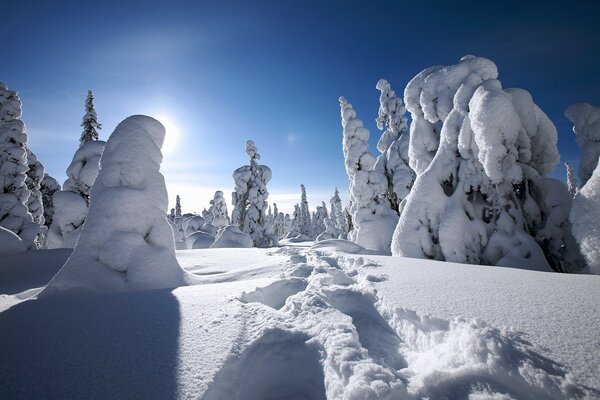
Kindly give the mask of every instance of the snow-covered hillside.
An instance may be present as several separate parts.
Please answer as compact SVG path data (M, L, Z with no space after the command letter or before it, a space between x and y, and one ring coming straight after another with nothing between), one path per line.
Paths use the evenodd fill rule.
M49 250L23 253L0 259L0 398L128 398L279 399L464 398L479 399L600 397L600 317L600 277L437 262L394 257L351 254L337 250L342 242L322 242L315 250L299 245L265 249L210 249L179 251L176 255L181 266L198 277L198 285L170 289L99 295L69 293L24 301L52 278L69 255L69 250ZM346 250L355 253L360 247L351 244Z

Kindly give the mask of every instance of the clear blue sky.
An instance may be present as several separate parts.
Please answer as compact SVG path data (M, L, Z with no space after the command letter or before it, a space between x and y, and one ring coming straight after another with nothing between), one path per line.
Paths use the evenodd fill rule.
M264 163L273 169L272 198L286 209L299 199L300 183L305 183L312 205L329 198L337 185L346 194L348 184L343 165L338 97L347 96L372 133L373 150L379 135L374 122L378 107L377 79L385 77L400 94L411 77L428 66L455 63L466 53L487 57L497 63L504 87L524 87L558 127L561 159L576 164L579 154L569 122L562 114L567 105L580 101L600 105L600 2L563 2L563 6L540 2L538 7L506 2L393 1L295 2L288 1L190 2L153 1L49 2L22 0L2 3L3 37L0 41L0 80L21 93L30 146L53 176L64 182L66 169L78 144L87 88L94 89L102 139L106 140L120 119L140 113L162 118L173 133L163 166L171 201L179 191L185 211L202 211L216 189L223 190L228 198L233 186L231 171L247 162L245 139L255 140ZM562 165L555 175L564 176Z

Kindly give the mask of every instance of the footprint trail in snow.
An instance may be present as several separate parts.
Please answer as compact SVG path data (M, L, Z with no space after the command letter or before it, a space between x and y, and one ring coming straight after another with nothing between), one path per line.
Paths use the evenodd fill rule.
M204 399L387 399L450 398L454 399L577 398L590 394L556 363L536 353L530 344L520 338L517 334L491 327L480 321L459 319L445 320L419 315L414 311L388 306L378 297L372 283L386 278L375 274L358 274L357 268L374 267L361 257L327 253L299 248L283 248L277 251L290 256L279 281L240 296L244 326L231 357L217 375Z

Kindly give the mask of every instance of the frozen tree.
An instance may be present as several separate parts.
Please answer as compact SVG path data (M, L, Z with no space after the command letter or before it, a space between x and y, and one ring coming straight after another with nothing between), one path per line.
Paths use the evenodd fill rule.
M279 212L275 218L274 221L274 232L277 238L280 239L284 238L286 233L285 228L286 228L285 223L285 215L281 212Z
M0 213L0 226L19 236L25 248L35 248L40 226L34 220L28 208L28 201L31 193L27 186L28 174L28 160L27 137L24 123L20 120L22 111L20 98L16 92L8 89L4 83L0 81Z
M92 190L91 203L84 230L71 256L41 294L46 295L54 292L73 290L86 290L98 292L120 292L177 287L185 284L188 278L176 259L172 230L166 218L168 199L164 178L159 171L162 160L161 149L166 131L159 122L149 117L138 115L127 118L119 124L107 142L101 162L101 168Z
M565 163L565 165L567 173L567 181L568 189L570 193L572 198L574 198L578 192L579 190L576 179L574 170L573 169L569 163Z
M173 222L175 219L175 208L171 208L170 212L168 216L169 221Z
M302 222L301 215L301 209L299 204L294 204L294 211L290 220L290 225L287 231L286 237L290 238L291 237L296 237L300 235L301 223Z
M175 216L177 217L181 217L182 215L181 203L179 195L176 195Z
M268 224L266 217L266 213L268 193L266 185L271 179L272 174L270 168L266 166L257 164L260 157L253 141L249 140L246 143L246 151L250 159L250 165L245 165L235 170L233 176L235 183L235 191L232 195L234 208L232 212L232 223L238 226L242 232L249 234L252 238L256 247L269 247L278 245L274 234L272 225Z
M34 153L27 149L27 160L28 168L26 182L27 187L30 192L30 195L27 202L28 209L32 216L34 222L39 225L39 231L36 240L36 247L41 247L44 245L47 228L45 225L44 212L41 189L41 183L44 177L44 166L38 160Z
M350 212L352 216L353 229L349 234L349 239L366 248L383 253L389 253L392 236L398 217L397 213L391 209L385 195L388 189L388 185L385 173L381 170L374 170L376 160L369 152L368 140L370 133L363 125L363 121L356 117L356 113L352 106L344 97L340 97L341 115L343 131L343 150L346 170L350 181Z
M207 222L205 223L212 223L213 219L213 216L211 212L205 208L204 208L201 214L202 214L202 218ZM211 199L211 203L212 205L212 201Z
M333 226L335 226L337 233L336 237L342 234L347 234L349 230L344 208L342 204L341 198L339 196L339 192L336 186L334 196L330 200L330 206L331 206L329 215Z
M284 230L283 237L288 237L293 228L293 222L292 217L288 214L286 213L284 216Z
M316 212L314 213L314 217L312 223L312 237L317 238L321 233L325 232L326 227L325 226L325 220L329 218L328 211L325 202L322 202L322 205L316 207Z
M582 254L586 262L590 272L594 274L600 274L600 226L598 222L600 219L600 163L597 163L594 171L573 201L573 206L570 213L570 220L572 224L572 232L578 243Z
M54 193L61 190L61 187L57 180L45 173L43 178L40 184L40 191L42 196L42 200L44 213L44 222L47 228L52 224L55 210L53 199Z
M417 176L395 231L392 249L394 255L481 264L507 265L546 269L548 265L542 249L550 253L555 246L547 246L545 242L564 242L565 230L549 228L560 224L565 205L561 200L545 202L545 193L555 188L544 179L558 163L557 132L551 121L534 103L528 92L520 89L502 89L496 65L488 59L465 55L457 65L428 68L415 76L406 87L404 95L406 106L412 117L409 149L410 163ZM553 231L558 237L544 236Z
M85 113L82 124L83 130L80 140L80 146L82 146L89 142L94 141L99 139L99 135L97 130L101 130L101 124L98 123L97 119L97 115L94 106L93 102L94 98L92 91L89 89L85 103Z
M226 201L224 197L222 191L216 191L213 199L210 203L211 205L209 210L213 217L212 223L215 227L220 228L229 225L230 222L228 214Z
M415 175L409 164L408 150L409 144L409 138L407 126L406 110L401 99L396 96L387 80L382 79L377 82L376 88L381 92L379 113L376 120L378 128L384 131L376 147L381 153L376 162L374 169L383 172L387 180L387 189L385 196L393 210L398 214L400 213L400 205L403 199L407 197L414 181Z
M80 146L76 152L71 163L67 169L68 178L64 183L61 191L54 192L53 201L55 209L52 224L49 228L46 242L47 248L73 248L81 234L90 202L90 191L94 184L100 168L99 164L106 142L99 140L94 140Z
M311 215L310 213L307 199L305 186L301 183L301 195L300 212L300 216L299 233L309 238L312 238L312 228Z
M568 107L565 113L568 119L572 121L574 125L573 130L576 136L576 141L581 150L581 154L579 170L579 175L581 187L583 187L591 176L596 167L600 154L600 106L596 107L586 103L578 103Z

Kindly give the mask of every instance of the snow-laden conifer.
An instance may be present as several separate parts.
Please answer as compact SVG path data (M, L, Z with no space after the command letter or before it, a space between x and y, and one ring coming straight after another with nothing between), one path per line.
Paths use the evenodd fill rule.
M45 173L40 185L40 191L42 196L42 200L44 213L44 224L49 228L53 221L53 217L55 212L55 209L53 201L53 196L55 192L60 191L61 187L57 180Z
M301 183L301 193L300 212L300 216L299 233L307 237L308 238L312 238L312 220L307 199L306 190L305 186Z
M552 250L545 246L546 241L565 241L563 237L544 237L544 230L565 215L563 202L559 208L545 202L544 193L555 186L544 179L558 163L557 132L551 121L534 103L529 93L520 89L502 89L495 63L485 58L466 56L456 65L428 68L415 76L406 87L404 96L406 106L412 117L409 148L410 164L417 176L395 231L392 248L394 255L462 262L547 268ZM547 253L545 258L541 245ZM564 229L558 235L565 235Z
M353 228L348 237L352 241L366 248L389 254L392 236L398 217L397 212L392 210L386 196L388 185L384 170L374 170L375 160L374 156L369 153L369 132L363 125L362 120L358 119L352 106L344 97L340 97L340 101L343 133L343 150L346 170L350 181L350 212L352 216Z
M266 217L266 213L268 193L266 185L271 179L272 173L269 167L257 164L260 157L253 141L249 140L246 143L246 151L250 159L250 165L245 165L235 170L233 174L235 185L235 190L232 194L234 208L232 212L232 223L240 228L242 232L249 234L252 238L256 247L268 247L277 245L277 240L274 235L272 225L268 224Z
M565 163L565 166L567 174L567 183L568 189L571 195L571 197L575 197L579 190L579 187L578 187L576 178L575 173L572 167L569 163Z
M94 106L93 101L94 99L93 92L89 89L85 103L85 113L82 124L83 130L82 134L80 138L80 146L82 146L89 142L98 140L99 138L98 130L102 129L101 128L101 124L98 123L97 119L97 115Z
M28 160L27 137L24 123L20 120L22 113L21 102L17 92L8 89L4 83L0 81L0 227L4 227L19 236L26 248L34 248L36 244L36 238L40 229L40 225L34 221L27 204L31 194L27 184L28 176Z
M182 217L182 211L181 204L181 200L179 195L176 195L175 215L175 217Z
M219 228L229 225L230 221L227 208L227 204L222 191L216 191L213 200L211 200L210 205L209 211L213 218L211 223L216 227Z

